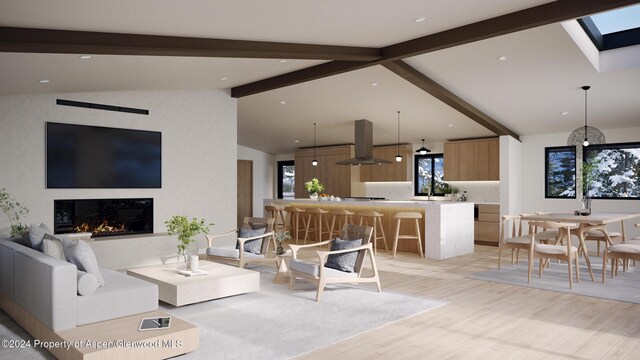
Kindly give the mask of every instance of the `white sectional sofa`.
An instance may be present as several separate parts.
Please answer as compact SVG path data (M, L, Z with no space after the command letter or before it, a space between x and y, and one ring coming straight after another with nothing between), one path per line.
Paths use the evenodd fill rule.
M0 239L0 305L11 317L19 317L25 312L31 315L50 330L57 331L71 328L82 325L157 310L158 306L158 290L157 285L103 267L99 269L106 283L89 296L81 296L77 294L78 271L76 265L48 255L21 244L12 239Z

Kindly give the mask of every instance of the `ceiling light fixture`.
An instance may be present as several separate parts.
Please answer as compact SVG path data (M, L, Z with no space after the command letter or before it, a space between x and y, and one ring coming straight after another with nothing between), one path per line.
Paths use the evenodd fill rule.
M378 86L379 84L376 82L371 82L371 84L370 85L374 87Z
M312 161L312 166L316 166L318 165L318 161L316 159L316 124L314 121L314 157Z
M289 60L283 59L279 60L280 63L285 63Z
M397 149L398 153L395 158L396 162L401 162L403 157L402 156L400 153L400 149L399 145L400 139L400 111L397 112L398 116L398 134Z
M286 101L281 101L279 102L281 105L285 105L286 103Z
M507 57L505 56L502 56L498 57L498 60L502 61L506 61L507 59Z
M50 80L39 80L40 83L49 83Z
M451 124L446 125L449 127L453 127L455 125Z
M422 141L422 147L415 151L421 155L426 155L426 154L431 151L424 146L425 139L421 139Z
M90 55L83 55L79 57L82 59L90 59L93 57Z
M560 113L561 115L566 116L570 113L568 111L564 111Z
M605 137L603 133L598 129L594 127L588 126L587 107L587 92L590 88L590 86L581 86L582 90L584 90L585 94L585 121L584 126L580 127L576 129L570 134L566 144L576 146L581 145L585 147L591 144L605 144Z
M228 77L221 77L220 79L221 81L225 81L228 80Z
M426 19L426 17L418 17L420 18L416 18L415 21L416 22L424 22Z

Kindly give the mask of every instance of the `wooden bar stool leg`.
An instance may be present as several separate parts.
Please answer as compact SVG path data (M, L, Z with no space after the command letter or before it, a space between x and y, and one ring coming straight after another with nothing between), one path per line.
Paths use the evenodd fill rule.
M377 224L379 225L380 231L382 235L383 243L384 241L385 250L388 254L389 250L388 248L386 236L384 232L384 227L382 226L382 222L380 218L374 218L374 227L375 229L375 224L377 219Z
M417 219L415 219L415 223L417 236L417 240L420 253L420 255L423 259L424 258L424 254L422 248L422 244L420 231L419 220Z
M396 225L394 241L393 250L393 258L395 259L396 257L397 247L400 230L400 225L401 219L397 219L396 221Z

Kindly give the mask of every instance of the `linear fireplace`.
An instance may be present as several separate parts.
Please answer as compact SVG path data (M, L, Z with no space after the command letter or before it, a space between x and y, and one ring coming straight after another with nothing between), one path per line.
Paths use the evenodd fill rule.
M90 232L93 237L153 233L153 198L129 198L127 199L88 199L66 200L54 200L54 230L55 234L81 232Z

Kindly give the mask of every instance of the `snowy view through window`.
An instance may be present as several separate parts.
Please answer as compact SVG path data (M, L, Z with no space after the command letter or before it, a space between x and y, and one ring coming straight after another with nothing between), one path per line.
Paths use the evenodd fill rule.
M584 161L587 165L588 192L591 197L603 199L617 199L621 198L640 199L640 143L626 143L624 144L616 144L594 145L584 148ZM576 153L573 147L546 148L546 198L576 198Z
M444 161L442 155L426 155L422 156L416 156L416 179L414 192L416 196L438 195L440 196L444 194L443 187L444 183ZM432 178L434 182L432 183Z

